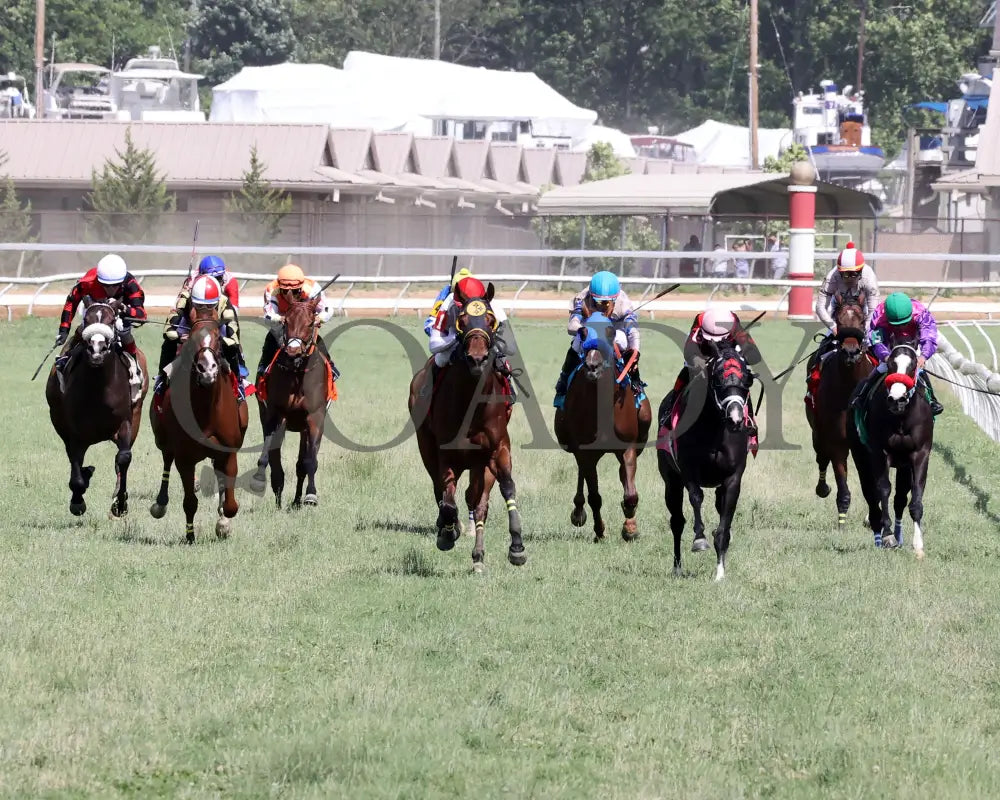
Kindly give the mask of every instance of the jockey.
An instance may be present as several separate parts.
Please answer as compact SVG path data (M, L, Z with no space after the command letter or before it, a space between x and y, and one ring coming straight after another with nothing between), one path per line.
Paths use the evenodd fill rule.
M425 320L424 329L426 335L431 336L431 331L440 310L446 299L453 293L458 282L463 279L472 275L471 271L465 267L456 272L450 283L446 285L441 289L436 297L429 314Z
M281 323L290 306L294 302L313 299L319 295L320 299L316 314L317 326L328 321L332 317L333 309L329 307L319 285L313 280L306 277L302 269L294 264L287 264L278 270L277 276L264 289L264 318L270 322ZM276 328L272 327L266 336L260 360L257 369L257 379L261 377L269 367L280 349L279 334ZM315 344L317 348L329 363L334 381L341 375L333 361L321 336L317 332Z
M556 396L552 404L557 408L561 407L567 391L569 375L580 360L582 353L582 343L579 332L591 314L597 312L604 314L611 322L615 331L615 344L624 363L628 363L634 354L635 360L629 376L635 386L642 386L638 368L640 345L640 334L637 317L626 293L620 289L618 277L611 272L603 271L594 274L588 286L576 294L572 300L567 332L572 338L571 345L566 354L555 388Z
M247 380L248 373L239 341L239 323L236 308L215 278L206 274L199 274L188 288L182 289L170 318L170 325L164 332L154 394L161 394L165 386L166 368L177 357L179 342L185 338L190 330L198 307L215 306L219 322L223 354L234 374L239 376L242 395L253 394L253 387Z
M209 255L203 258L199 264L198 275L186 279L175 302L173 311L168 319L168 327L165 331L164 338L175 342L185 336L190 327L189 314L186 313L189 304L192 284L198 276L207 275L216 280L228 301L228 307L237 313L239 304L239 288L238 281L230 275L221 257ZM171 355L161 354L161 372L163 366L173 360L175 353L165 345L163 352ZM244 378L248 373L240 350L243 369L241 374ZM224 321L222 313L223 309L220 305L220 321Z
M123 351L129 355L130 383L142 382L137 359L137 350L131 328L133 322L144 322L147 317L144 307L144 293L134 276L128 271L126 263L122 257L116 254L108 254L101 258L96 267L90 270L77 282L68 295L62 312L59 328L55 342L57 346L65 344L69 336L71 325L79 304L88 296L98 302L117 299L123 303L121 314L115 324ZM56 370L61 371L68 360L68 353L64 351L56 361Z
M937 400L927 374L923 369L925 363L937 350L937 327L934 318L926 307L901 292L894 292L877 308L870 321L869 342L875 355L879 360L879 365L855 390L849 405L852 409L860 406L876 383L884 378L888 370L885 359L889 356L893 342L916 342L919 351L917 367L917 383L922 385L929 391L932 413L936 416L945 409Z
M429 348L434 357L430 380L425 386L433 387L442 368L448 364L454 355L458 341L456 322L461 308L468 300L486 298L487 288L465 268L457 273L449 291L436 307L429 333ZM494 361L494 370L507 379L511 376L511 369L502 348L502 342L494 336L496 355ZM507 318L502 308L494 299L490 303L490 308L496 321L495 334L499 334ZM514 383L510 379L511 403L516 401L516 393Z
M694 376L704 374L709 360L716 355L718 344L727 343L736 347L751 366L761 362L761 355L756 344L736 314L724 309L710 308L696 316L684 346L685 365L677 376L673 390L678 398Z
M214 255L208 255L201 259L198 269L198 275L209 275L215 279L228 299L230 306L238 311L239 305L239 283L229 272L222 258ZM182 288L182 292L189 290L194 278L189 277L185 282Z

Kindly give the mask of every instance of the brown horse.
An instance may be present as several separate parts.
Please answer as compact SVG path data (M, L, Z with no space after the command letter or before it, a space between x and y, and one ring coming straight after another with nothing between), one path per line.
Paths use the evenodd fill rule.
M489 305L494 295L494 285L490 283L484 298L468 298L456 306L457 358L441 370L439 380L429 393L422 392L425 382L430 379L432 359L416 373L410 384L408 408L414 424L422 461L433 482L434 499L439 509L437 521L437 548L444 551L452 550L460 533L456 497L456 483L464 471L471 475L465 497L475 527L475 542L472 554L474 572L482 572L484 559L484 528L488 513L489 497L494 483L498 482L507 507L510 538L508 561L516 567L525 564L527 559L521 533L521 520L516 504L516 489L512 474L511 446L507 427L509 412L504 381L494 370L496 319Z
M874 366L868 355L865 331L865 297L863 292L858 294L848 294L838 299L836 349L824 356L816 397L815 410L806 405L807 418L812 430L812 441L819 473L815 493L823 499L830 494L830 488L826 481L826 470L832 462L837 489L836 502L838 513L838 526L844 527L851 500L847 477L850 448L847 431L849 402L856 385L871 373Z
M176 463L184 491L183 507L186 517L186 541L194 544L194 517L198 507L195 482L195 469L198 463L207 458L212 460L219 486L219 500L216 533L219 538L227 538L231 527L230 519L239 511L234 492L237 471L237 453L242 445L248 422L247 403L238 403L235 392L235 379L221 353L219 325L215 306L205 309L197 308L187 341L181 350L180 359L171 376L171 385L165 390L160 411L152 410L150 415L156 445L163 455L162 479L157 497L149 511L154 518L162 518L166 512L171 464Z
M96 443L111 440L119 447L115 459L116 486L110 514L119 518L127 513L127 475L132 456L131 450L140 429L142 402L148 387L148 374L144 355L138 350L138 361L143 374L143 381L139 396L133 404L127 363L120 347L115 324L122 307L121 301L95 302L85 297L82 324L76 331L65 351L70 356L62 371L62 387L55 366L51 370L46 385L46 395L52 424L64 444L71 468L69 487L71 491L70 512L78 517L87 511L84 496L94 472L94 466L82 466L87 449Z
M577 487L571 521L574 526L581 527L587 522L583 488L586 481L589 502L594 518L594 542L603 540L605 528L601 515L602 499L599 493L597 464L605 453L613 452L619 462L619 475L624 491L622 506L625 517L621 532L622 538L629 542L638 536L636 513L639 500L635 479L637 460L646 443L651 422L651 409L648 399L644 397L637 409L635 392L629 380L616 380L616 361L613 351L613 331L609 319L596 312L587 319L581 365L567 392L563 408L556 411L554 425L556 436L560 445L575 456L578 469Z
M271 484L279 509L284 485L284 474L280 456L285 430L301 433L296 470L297 482L292 507L297 509L302 504L313 506L318 504L315 475L328 405L329 369L327 360L317 348L316 314L320 297L292 303L284 319L283 345L263 383L263 393L258 393L258 403L265 442L252 483L256 491L263 491L267 466L271 466ZM303 485L308 478L306 492L303 497Z

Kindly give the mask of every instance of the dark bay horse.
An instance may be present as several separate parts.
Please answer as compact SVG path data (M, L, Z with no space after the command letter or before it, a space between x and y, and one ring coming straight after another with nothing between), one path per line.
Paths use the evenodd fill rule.
M869 522L876 546L901 546L903 542L902 519L909 497L909 512L914 524L913 547L918 559L925 557L922 531L923 499L933 438L933 413L923 392L916 388L918 349L910 344L895 345L886 361L888 369L885 379L875 386L865 408L859 409L852 422L860 416L860 425L851 425L852 448L862 487L869 509ZM896 470L896 483L893 504L895 524L890 534L889 498L892 488L889 471L894 466Z
M662 432L658 444L658 468L665 485L665 497L674 543L674 575L681 575L681 539L686 521L684 515L684 491L686 487L694 511L696 544L705 537L702 517L703 487L715 487L715 506L720 519L714 534L714 545L717 556L716 581L724 579L731 527L741 490L741 482L745 469L750 438L748 405L752 374L742 355L732 344L719 343L716 355L709 361L707 386L703 376L695 375L688 387L689 407L672 430ZM674 408L674 392L670 391L659 405L658 418L663 425ZM706 545L694 549L707 549Z
M605 453L613 453L619 462L619 477L623 487L622 509L625 517L621 531L624 540L632 541L639 535L636 516L639 499L635 481L637 461L645 446L651 422L651 410L648 398L643 398L637 409L636 391L624 375L617 376L613 329L609 320L599 312L589 316L583 329L582 363L569 385L563 407L555 412L554 429L558 443L575 457L578 469L577 486L570 522L577 527L583 526L587 519L584 503L584 483L587 489L587 499L593 515L594 542L602 541L606 529L601 514L602 502L598 482L598 463Z
M237 470L237 452L242 445L248 422L247 404L237 402L234 376L221 352L219 324L214 306L205 310L198 309L187 340L182 348L177 366L171 375L171 382L164 393L160 411L152 410L150 416L156 445L163 457L163 471L159 492L150 509L151 516L158 519L164 516L168 502L170 466L175 463L180 476L184 492L183 506L186 517L186 541L194 544L194 519L198 506L195 483L195 467L206 458L213 462L219 488L218 518L215 532L220 539L230 534L231 520L239 511L234 492Z
M456 328L458 337L457 352L451 363L441 370L437 383L430 392L422 392L425 381L430 380L432 359L412 378L409 391L408 408L415 427L418 445L423 463L432 480L435 501L439 509L436 525L438 550L452 550L459 535L456 484L463 472L469 471L469 484L465 497L475 525L475 542L472 554L474 572L482 571L484 559L484 530L492 487L497 481L507 506L510 541L507 560L515 566L525 565L527 558L522 539L520 515L516 503L516 489L512 473L511 446L507 427L510 411L503 379L494 369L496 320L489 304L494 295L494 285L490 283L484 298L467 298L457 309Z
M806 416L812 430L812 441L818 467L818 481L814 492L823 499L830 494L830 488L826 481L827 468L832 462L837 489L836 504L838 512L838 526L845 526L851 498L847 475L850 446L848 439L848 403L857 384L870 374L874 365L868 354L865 332L864 292L841 297L835 320L837 325L837 349L824 356L814 408L806 405Z
M138 350L138 359L144 377L138 400L133 403L126 356L121 350L115 324L122 307L120 301L94 302L85 297L82 323L77 329L66 351L71 356L63 369L63 388L55 367L51 370L46 385L46 397L53 426L63 442L70 462L70 513L79 516L87 511L84 496L94 472L94 466L82 466L88 447L111 439L119 448L115 459L116 486L110 512L113 517L127 514L127 475L132 456L132 448L140 428L143 398L148 388L148 372L144 355Z
M317 298L296 302L291 305L284 319L282 345L263 383L263 392L258 393L258 403L265 442L252 482L258 490L263 491L266 468L271 465L271 484L279 509L284 485L284 473L281 463L281 447L286 429L301 434L296 465L296 493L291 505L296 508L303 504L313 506L318 504L315 476L327 409L329 405L328 392L330 381L328 362L316 345L317 333L316 312L321 299ZM303 485L307 481L306 491L303 497Z

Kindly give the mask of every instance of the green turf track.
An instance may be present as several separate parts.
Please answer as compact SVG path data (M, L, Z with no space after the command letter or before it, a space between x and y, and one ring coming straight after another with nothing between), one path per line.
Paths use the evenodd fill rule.
M106 518L113 480L113 448L104 444L88 460L97 466L85 518L69 516L66 460L48 421L41 382L28 379L55 333L53 319L0 325L5 439L0 464L0 797L434 798L439 797L638 798L832 797L979 798L1000 796L1000 591L996 446L965 418L946 389L925 501L927 559L873 549L857 487L847 532L839 534L833 501L814 497L815 470L802 412L800 367L784 395L784 437L802 450L763 450L747 471L724 583L713 584L714 554L684 554L688 578L673 579L661 484L652 450L639 459L639 541L628 546L618 537L621 491L612 459L601 464L609 540L599 545L568 523L576 475L569 454L520 448L530 435L521 409L512 427L515 475L529 562L520 569L506 563L507 535L498 491L487 531L487 573L471 575L471 538L444 554L433 545L431 491L412 440L388 452L351 452L325 441L320 455L320 507L291 514L243 490L231 539L215 541L211 500L199 512L196 547L181 546L183 519L176 480L167 517L155 522L147 513L161 470L146 419L132 465L132 515L122 523ZM354 327L333 346L344 373L333 415L344 434L369 445L391 438L405 423L409 367L396 340L374 328ZM568 341L560 321L516 324L524 355L550 424L551 387ZM680 356L664 337L647 331L641 364L655 404L674 378ZM758 336L774 372L790 362L799 334L784 322L770 322ZM155 363L158 331L149 327L138 337ZM246 326L251 363L262 329ZM255 410L247 443L260 441ZM413 317L404 325L424 343Z

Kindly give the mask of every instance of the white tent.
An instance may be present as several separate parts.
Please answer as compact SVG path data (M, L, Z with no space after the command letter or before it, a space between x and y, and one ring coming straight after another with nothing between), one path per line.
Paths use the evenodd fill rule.
M708 120L695 128L676 135L677 140L695 147L696 163L714 166L750 168L750 153L749 128ZM791 129L775 129L759 128L758 133L758 164L762 165L767 156L777 157L780 151L792 143Z
M604 142L611 145L615 154L620 158L634 158L637 154L629 136L620 130L598 125L591 125L581 138L573 142L572 150L588 152L595 143Z

